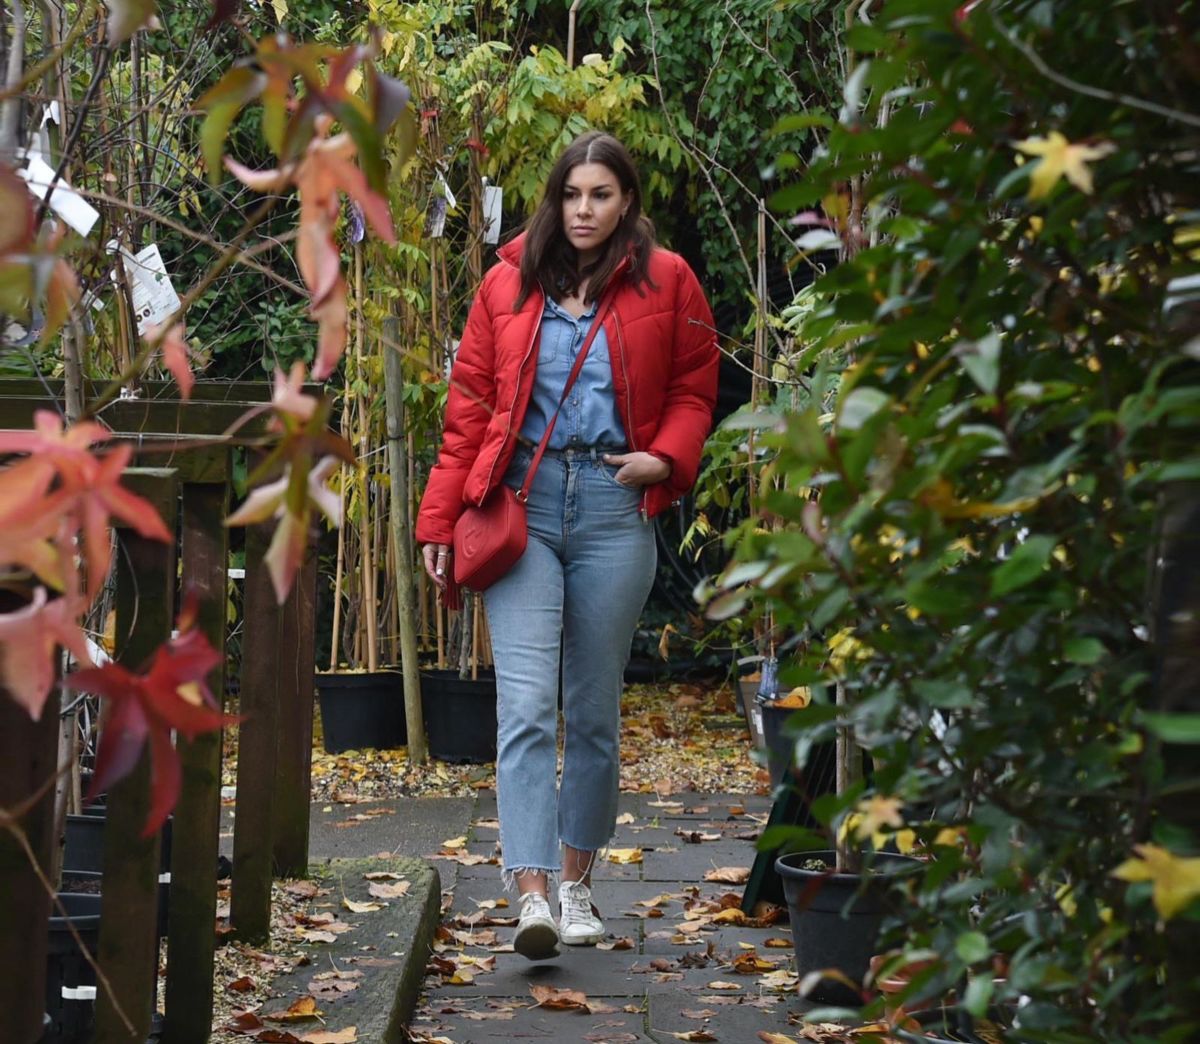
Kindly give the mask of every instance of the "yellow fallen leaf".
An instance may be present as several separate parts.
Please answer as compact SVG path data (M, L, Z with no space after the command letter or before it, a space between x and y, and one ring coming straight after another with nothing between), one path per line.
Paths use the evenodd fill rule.
M788 948L793 945L792 941L788 939L780 937L770 937L765 940L763 945L768 948Z
M408 894L412 883L406 880L393 883L386 883L372 882L368 889L370 895L379 899L394 899L402 897Z
M343 896L342 902L342 906L351 912L362 913L377 911L383 908L381 904L368 901L365 902L355 901Z
M739 908L735 907L731 907L721 911L712 917L712 921L716 923L732 924L737 925L744 925L747 920L747 915Z
M354 1044L358 1041L355 1025L337 1031L321 1030L312 1031L301 1036L302 1044Z
M305 996L297 999L284 1011L262 1014L262 1018L275 1022L283 1022L316 1018L323 1014L314 998L310 996Z
M782 1034L764 1031L758 1031L758 1038L766 1044L799 1044L795 1039Z
M1167 921L1188 907L1200 896L1200 857L1187 858L1177 856L1161 846L1148 843L1134 846L1136 856L1127 860L1111 872L1114 877L1130 882L1153 881L1153 902L1161 917Z
M718 980L708 982L707 988L720 991L739 991L743 988L738 984L726 981Z
M619 849L616 848L608 850L608 859L613 862L619 864L636 864L643 862L643 852L641 848L629 848Z
M750 867L718 867L706 872L703 876L704 881L734 884L745 884L750 874Z
M720 1039L706 1030L692 1030L684 1032L672 1032L667 1034L677 1039L690 1042L714 1042Z
M636 817L632 813L626 812L618 816L616 820L616 825L626 825L634 823L636 821Z
M462 848L466 846L467 842L466 835L442 841L443 847L449 849Z

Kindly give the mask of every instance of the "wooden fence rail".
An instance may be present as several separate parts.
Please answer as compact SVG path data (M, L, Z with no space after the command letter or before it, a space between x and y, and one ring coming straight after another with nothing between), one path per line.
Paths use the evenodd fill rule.
M224 653L227 633L229 535L222 523L230 505L233 448L260 442L267 433L265 415L240 428L235 440L220 436L235 418L270 395L264 384L198 384L190 404L171 401L169 385L150 382L137 399L113 402L102 417L118 437L139 447L124 483L153 502L170 528L179 530L178 548L146 541L127 529L118 531L116 629L119 661L132 669L143 668L153 650L171 633L180 594L193 590L201 600L199 625L215 649ZM239 746L231 924L239 938L262 939L269 928L271 881L276 874L304 875L308 861L308 801L314 686L315 553L309 554L287 603L277 607L263 560L271 528L265 525L246 532L245 591ZM163 1044L200 1044L208 1039L212 1016L222 737L216 733L177 743L183 772L172 832ZM114 991L97 990L95 1044L143 1044L149 1030L158 964L156 909L159 886L159 837L140 838L149 798L149 765L145 754L134 772L108 792L98 964ZM47 928L52 901L20 838L27 838L42 874L49 876L55 844L52 786L17 822L18 831L0 829L0 1017L3 1044L36 1044L42 1037ZM18 808L56 770L59 698L54 692L37 724L0 692L0 809ZM27 428L37 409L60 410L58 384L0 380L0 428ZM209 679L214 694L225 694L225 657ZM0 603L0 612L19 607L16 599ZM130 1034L118 1008L134 1026Z

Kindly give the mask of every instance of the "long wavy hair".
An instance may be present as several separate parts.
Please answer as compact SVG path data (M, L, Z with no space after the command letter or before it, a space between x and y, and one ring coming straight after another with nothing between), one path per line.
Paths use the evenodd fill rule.
M517 312L537 286L555 298L573 295L585 279L587 283L585 302L590 304L601 296L622 259L629 256L629 280L640 293L643 282L655 289L648 275L649 260L655 245L654 225L642 212L642 194L636 167L627 149L618 139L607 133L592 131L578 136L560 155L548 177L542 199L528 225L520 265L521 285L513 308ZM622 193L630 194L630 204L624 217L606 242L598 260L580 268L578 253L564 234L562 212L565 184L573 168L584 163L602 164L615 174Z

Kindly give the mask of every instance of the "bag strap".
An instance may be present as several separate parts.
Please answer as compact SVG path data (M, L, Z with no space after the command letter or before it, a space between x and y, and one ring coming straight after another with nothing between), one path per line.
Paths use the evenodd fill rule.
M581 370L592 343L601 327L615 295L615 287L606 292L598 305L596 314L580 349L566 383L558 404L539 443L522 485L516 496L521 503L526 503L537 470L547 448L560 412Z

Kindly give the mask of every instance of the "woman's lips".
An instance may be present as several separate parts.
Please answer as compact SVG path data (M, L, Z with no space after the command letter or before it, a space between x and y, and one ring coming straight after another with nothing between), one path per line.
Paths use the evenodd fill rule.
M577 234L589 234L595 231L594 226L574 226L573 231Z

